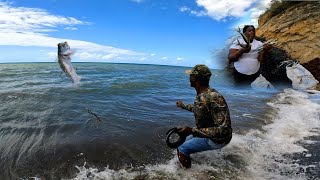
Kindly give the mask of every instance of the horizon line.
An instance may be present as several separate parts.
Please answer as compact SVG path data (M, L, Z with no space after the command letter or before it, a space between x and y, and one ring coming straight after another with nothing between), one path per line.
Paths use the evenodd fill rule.
M192 66L175 65L171 65L159 64L153 64L137 63L129 63L113 62L72 62L72 64L77 63L97 63L114 64L124 64L141 65L146 65L163 66L170 66L177 67L192 68ZM0 64L23 64L40 63L59 63L57 62L33 62L29 61L31 62L0 62Z

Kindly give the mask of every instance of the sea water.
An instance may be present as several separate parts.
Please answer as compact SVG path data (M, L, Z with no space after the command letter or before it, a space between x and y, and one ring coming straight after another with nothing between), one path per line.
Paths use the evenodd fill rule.
M320 179L319 137L320 119L320 93L316 91L310 92L293 90L289 87L277 86L272 90L256 90L234 86L231 78L222 70L213 70L210 85L221 93L227 101L232 119L233 137L229 145L220 150L208 151L192 155L192 168L187 170L179 165L175 150L167 147L165 143L166 131L173 127L183 125L194 126L194 118L192 113L176 108L175 101L180 100L190 104L195 99L195 90L190 87L189 78L184 72L187 67L126 64L90 63L73 63L81 79L80 84L74 86L69 78L62 73L57 63L23 63L21 64L0 64L0 179L255 179ZM100 119L89 113L88 110L96 114Z

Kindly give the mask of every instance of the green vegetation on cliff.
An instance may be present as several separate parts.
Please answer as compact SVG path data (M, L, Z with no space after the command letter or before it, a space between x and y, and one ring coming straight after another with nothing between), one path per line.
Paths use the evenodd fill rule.
M267 9L265 13L270 13L270 18L282 13L287 9L293 6L303 2L304 1L286 1L272 0L271 2L271 6Z

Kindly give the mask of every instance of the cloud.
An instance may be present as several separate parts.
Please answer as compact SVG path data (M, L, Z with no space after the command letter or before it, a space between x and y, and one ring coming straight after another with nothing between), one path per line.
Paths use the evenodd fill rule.
M180 8L180 11L183 12L187 12L191 10L191 9L185 6L184 6Z
M56 58L57 56L57 52L48 52L48 55L50 59Z
M56 31L56 27L60 26L79 25L86 25L90 23L79 20L72 17L66 17L49 14L47 11L40 9L36 8L16 7L11 6L11 4L6 2L0 2L0 32L26 32L41 33L53 31Z
M195 0L198 6L205 10L195 11L188 7L184 6L180 8L180 12L186 12L196 16L208 16L215 20L220 21L224 21L228 18L241 18L241 22L238 23L237 26L241 26L245 24L252 24L257 27L258 23L259 16L266 11L266 9L270 7L271 0L240 0L236 1L232 0Z
M232 17L241 17L252 5L258 1L259 0L236 0L238 1L232 0L196 0L196 2L199 7L204 8L204 10L198 11L193 10L187 7L184 7L180 8L181 13L182 12L188 12L194 15L199 16L208 16L215 20L225 20L225 18Z
M110 54L103 56L102 59L106 60L110 60L114 59L120 55L117 54Z
M130 0L133 2L138 3L142 3L144 1L142 0Z
M221 20L227 17L241 17L250 6L258 0L236 0L238 1L230 0L222 0L224 1L218 0L197 0L197 5L206 9L208 15L212 18L216 20Z
M247 24L251 24L255 26L256 27L258 27L258 22L259 16L265 12L267 8L269 8L271 4L271 0L259 0L252 8L248 9L241 19L232 27L242 27Z
M118 54L111 54L95 53L85 52L79 52L81 53L76 53L75 52L74 57L81 59L79 60L113 60L119 56Z
M252 24L257 27L258 26L258 22L259 16L265 12L267 8L269 8L271 4L271 0L261 0L261 2L260 0L258 4L257 2L257 4L254 8L250 9L250 13L251 23Z
M101 45L89 42L77 40L67 39L63 39L51 37L46 36L32 33L0 33L0 45L32 46L47 47L52 47L56 48L58 43L62 42L67 41L71 48L80 49L82 49L88 52L93 52L98 51L110 54L129 55L137 56L138 55L144 55L144 53L140 53L129 50L117 48L114 47Z
M78 28L72 27L67 27L63 29L67 30L78 30Z
M208 14L204 11L196 11L189 8L185 6L184 6L180 8L180 11L183 12L188 12L193 15L198 16L207 16Z
M81 60L89 60L87 59L91 60L96 59L101 59L103 55L102 54L94 53L84 52L80 52L82 53L75 53L74 57L77 57Z
M72 17L67 17L51 14L43 9L20 7L14 7L12 3L0 2L0 46L14 46L12 47L19 46L20 48L27 47L35 47L36 51L46 53L46 57L39 55L42 58L41 61L51 61L57 59L57 44L61 42L67 41L71 48L77 52L72 57L72 61L79 61L84 62L88 61L97 62L101 62L106 61L111 62L142 63L159 64L176 65L174 64L182 65L182 59L174 62L175 58L169 58L163 55L159 55L159 57L154 53L149 53L137 52L133 50L118 48L75 39L59 38L53 37L49 34L53 31L64 31L77 30L78 26L85 26L92 25L92 23L82 21ZM20 59L11 58L11 60L17 61ZM33 61L37 61L36 58L32 58ZM25 56L22 51L21 55ZM135 1L139 3L143 1ZM38 51L44 49L44 51ZM27 56L26 59L30 59Z
M140 61L144 61L148 58L145 57L142 57L141 56Z

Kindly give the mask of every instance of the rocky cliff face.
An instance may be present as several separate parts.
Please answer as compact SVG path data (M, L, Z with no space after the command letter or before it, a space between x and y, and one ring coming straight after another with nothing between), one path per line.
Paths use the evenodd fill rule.
M284 50L294 59L298 60L302 64L312 60L320 57L320 3L317 1L313 1L311 2L304 2L296 4L286 9L282 12L272 17L272 13L268 12L259 17L259 26L256 32L257 36L265 38L268 40L273 39L278 40L275 46Z
M277 42L267 58L267 62L262 67L262 72L267 79L274 81L287 80L284 67L281 69L277 68L279 63L282 61L290 59L298 60L301 64L313 74L316 79L320 81L320 8L320 2L316 1L308 2L304 2L294 3L289 7L283 10L275 16L269 11L259 17L259 26L256 32L257 36L267 40L272 39L276 40ZM280 60L276 57L283 57Z

